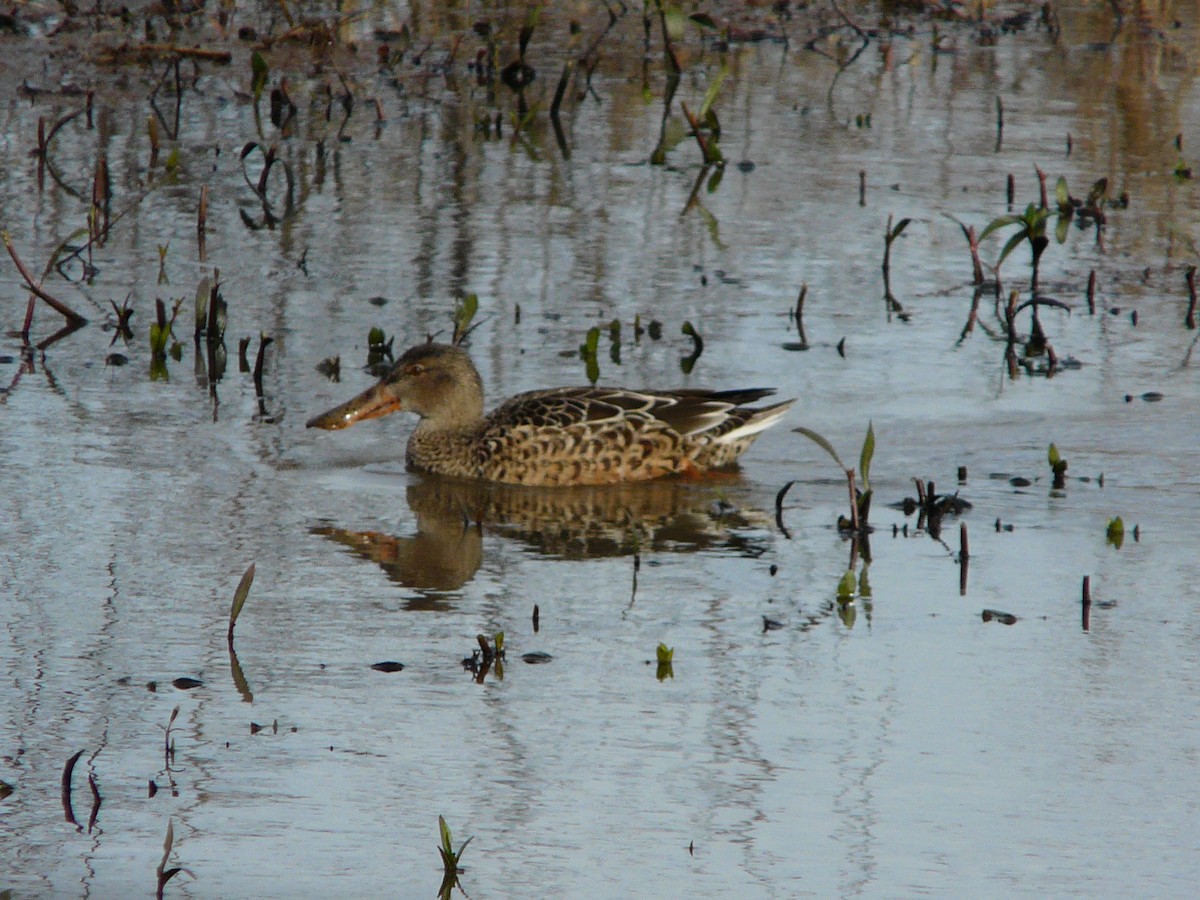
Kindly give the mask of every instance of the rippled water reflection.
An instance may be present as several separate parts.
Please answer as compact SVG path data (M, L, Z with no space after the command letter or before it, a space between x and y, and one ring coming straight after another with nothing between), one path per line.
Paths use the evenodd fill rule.
M297 115L283 130L253 110L249 41L219 40L213 19L190 22L180 42L231 48L233 63L184 62L175 136L174 70L165 63L93 68L87 48L143 39L106 21L50 39L54 18L7 35L0 219L36 274L59 245L83 245L97 157L105 155L117 214L106 243L69 259L44 285L92 323L29 358L11 334L0 348L0 582L5 612L0 778L14 790L0 802L1 889L25 896L149 893L173 822L171 896L431 896L438 886L437 815L471 843L462 880L469 895L989 895L1013 893L1183 895L1197 880L1196 806L1187 789L1197 761L1196 374L1183 271L1196 260L1197 187L1172 174L1199 134L1195 9L1173 5L1148 28L1095 5L1058 7L1058 43L1035 23L1015 34L917 19L837 73L834 58L858 45L832 12L789 20L789 42L703 43L694 25L681 40L680 99L696 110L724 61L730 71L716 102L727 169L713 186L690 137L650 166L662 126L665 79L656 24L648 59L638 11L622 16L572 82L563 106L564 155L547 115L568 39L567 20L547 11L530 44L532 123L518 132L513 94L467 68L488 45L471 21L493 21L501 65L512 59L523 13L371 7L341 34L358 52L287 45L270 50L268 96L284 76ZM871 561L852 607L835 601L851 550L831 526L845 504L845 480L821 450L784 427L764 435L730 479L558 495L447 484L406 475L400 461L409 426L400 416L334 435L305 432L304 419L366 385L367 330L378 325L401 346L446 329L456 295L478 293L482 320L468 342L493 402L523 389L584 381L578 346L599 325L601 380L637 386L768 384L802 400L789 422L819 430L852 462L869 420L877 433ZM1039 196L1035 165L1082 197L1101 175L1130 205L1109 210L1104 236L1073 226L1043 257L1042 290L1072 307L1041 312L1055 354L1081 367L1010 379L992 293L981 296L978 327L960 340L972 301L970 257L956 218L979 229L1007 210L1006 178L1013 173L1016 212ZM961 595L957 519L935 541L889 504L913 493L912 476L970 498L971 569ZM225 375L189 342L195 286L217 267L229 313ZM180 299L181 358L151 381L148 333L156 298ZM462 667L479 635L505 631L508 662L478 685ZM880 268L887 217L913 219L893 248L892 287L908 318L886 314ZM250 561L258 573L235 637L240 688L225 639L230 598ZM93 127L82 113L55 134L39 184L37 128L83 106L94 88ZM415 38L404 56L379 69L377 33L408 22ZM21 278L4 260L5 330L19 329L26 309ZM269 336L261 397L236 357L242 337L252 365L260 332ZM1045 448L1053 441L1071 463L1065 491L1051 491ZM79 749L71 801L82 831L63 821L62 766ZM1002 267L1006 289L1024 289L1029 253L1021 248ZM604 31L604 9L579 6L582 48ZM262 157L249 141L278 148L263 200L255 193ZM685 376L685 319L704 336L704 352ZM1080 581L1089 574L1095 599L1088 633L1080 631ZM161 112L159 160L149 169L151 96ZM203 260L195 234L200 188L210 190ZM806 352L788 315L805 283ZM47 339L61 319L39 304L32 341ZM674 647L673 678L655 678L657 643ZM1105 527L1119 514L1130 532L1120 551L1105 543ZM109 344L126 295L134 338ZM634 337L634 320L663 322L662 338ZM789 538L776 525L775 495L792 478L782 515ZM174 758L163 758L164 730L175 706ZM268 33L270 10L232 21ZM1015 614L1016 625L982 622L985 608ZM104 801L90 833L91 775ZM341 384L315 369L339 354ZM1095 315L1085 305L1089 272L1099 283ZM1004 236L981 248L994 263Z

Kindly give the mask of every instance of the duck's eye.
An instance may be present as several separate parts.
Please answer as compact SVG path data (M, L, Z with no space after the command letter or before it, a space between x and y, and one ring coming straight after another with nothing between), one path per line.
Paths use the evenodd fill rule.
M421 375L426 371L426 367L421 364L413 364L408 367L408 374L412 376L417 376Z

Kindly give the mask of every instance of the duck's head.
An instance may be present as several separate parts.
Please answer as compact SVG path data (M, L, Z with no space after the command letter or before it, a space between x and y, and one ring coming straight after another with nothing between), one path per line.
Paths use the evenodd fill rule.
M342 429L364 420L380 417L399 410L411 411L437 427L450 427L471 423L482 416L483 394L481 379L467 353L456 346L428 343L413 347L404 353L386 375L375 385L353 398L309 420L306 427L330 430Z

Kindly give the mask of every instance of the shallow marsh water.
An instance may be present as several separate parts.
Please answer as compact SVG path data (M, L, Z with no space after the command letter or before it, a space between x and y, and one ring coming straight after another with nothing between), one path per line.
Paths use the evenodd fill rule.
M1059 43L1033 27L981 47L975 26L941 25L945 52L932 53L928 20L881 52L878 39L845 71L802 46L819 21L793 22L792 41L736 44L725 54L686 37L679 98L695 110L723 60L731 70L716 103L728 165L720 184L687 208L701 164L690 138L652 167L665 89L658 36L643 72L641 18L630 12L605 39L589 97L574 83L563 112L567 160L545 115L562 60L567 21L550 16L535 29L532 130L514 138L512 92L475 84L473 18L502 14L373 8L349 33L359 53L334 55L357 100L339 140L341 80L316 50L291 47L270 53L272 88L284 73L299 111L291 134L254 121L248 44L232 41L232 64L185 66L176 173L148 168L147 99L163 68L89 68L35 29L6 37L0 219L33 270L84 224L97 150L105 149L120 219L94 255L91 284L50 276L45 286L93 321L25 363L19 336L0 346L0 583L5 616L0 776L14 791L0 802L0 888L20 897L150 893L172 822L170 897L434 895L438 814L465 840L463 885L471 896L1185 895L1200 875L1194 776L1200 760L1195 332L1182 327L1200 212L1197 184L1171 175L1200 139L1196 10L1171 8L1156 28L1114 27L1108 5L1062 6ZM366 386L366 332L380 325L399 347L448 328L455 296L478 293L482 320L468 342L493 401L524 389L584 380L578 349L588 328L622 321L620 365L600 337L601 380L632 385L772 384L801 400L788 422L821 431L851 460L869 420L877 433L869 594L840 609L835 594L851 550L834 528L846 484L824 452L785 427L763 435L736 476L708 483L548 495L437 484L403 472L401 416L334 434L305 432L304 419ZM1043 291L1073 307L1041 313L1057 357L1081 363L1051 377L1007 376L1003 346L978 327L959 343L972 298L967 247L951 215L980 228L1006 210L1005 176L1015 175L1017 212L1037 196L1035 164L1082 196L1103 175L1130 206L1110 211L1103 244L1075 226L1042 260ZM214 388L191 357L190 297L216 266L229 307L229 368ZM961 595L957 519L935 541L890 504L912 494L915 475L970 499L971 566ZM294 182L294 206L284 215L282 169L269 182L276 226L252 229L264 216L237 160L247 141L275 142ZM152 382L147 333L156 298L183 298L183 358ZM37 183L36 126L83 104L64 84L96 87L95 129L76 118L57 135L51 155L63 182ZM374 30L412 21L427 58L376 71ZM505 632L509 661L478 684L460 665L481 633ZM910 319L886 314L879 268L887 216L914 220L893 248L892 288ZM250 561L258 572L236 634L239 688L224 637L233 589ZM236 340L269 334L262 399L236 363ZM20 329L26 302L20 276L3 260L3 329ZM64 821L59 782L67 758L82 749L72 796L82 831ZM128 346L101 326L128 293L135 312ZM789 311L803 282L809 351L797 352ZM1066 490L1051 491L1046 451L1053 441L1070 462ZM202 185L212 195L204 262L197 257L196 202ZM1007 288L1025 288L1029 253L1021 248L1002 267ZM685 319L704 335L704 353L685 377ZM632 341L634 315L663 321L663 339ZM673 677L659 681L652 661L659 641L675 648ZM1117 514L1140 539L1109 547L1104 529ZM602 9L579 7L585 41L608 21ZM1091 631L1080 629L1080 581L1091 575ZM35 343L59 326L44 304L34 318ZM512 58L519 15L509 12L499 54ZM177 705L173 763L164 765L163 730ZM775 525L775 493L792 479L782 514L787 536ZM1089 271L1098 272L1097 313L1086 312ZM1017 615L1014 626L982 621L985 608ZM89 774L104 800L91 830ZM340 353L340 384L315 368ZM995 97L1005 105L1004 138L997 149ZM982 255L994 263L1004 239L988 238ZM988 291L979 318L997 332ZM464 32L450 75L439 66Z

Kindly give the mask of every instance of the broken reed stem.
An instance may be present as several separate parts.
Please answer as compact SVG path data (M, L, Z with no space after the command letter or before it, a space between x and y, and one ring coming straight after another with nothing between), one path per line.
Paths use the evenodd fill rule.
M204 234L206 230L207 217L209 204L209 187L206 185L201 188L199 199L197 227L199 233Z
M1095 297L1097 280L1095 271L1093 269L1089 274L1087 290L1087 303L1089 314L1094 316L1095 312Z
M110 208L111 190L106 159L105 155L100 155L97 161L94 176L92 194L92 208L91 225L94 230L93 241L97 246L102 245L107 238L110 222L109 210Z
M4 230L0 235L10 256L29 289L33 294L42 299L66 318L71 325L79 326L87 323L86 319L75 312L64 303L43 290L34 280L32 275L17 254L10 234Z
M1185 276L1189 294L1189 304L1185 320L1186 328L1194 330L1196 327L1196 322L1195 315L1197 303L1196 273L1197 267L1194 265L1190 265Z
M273 338L264 334L260 333L260 340L253 372L253 379L256 389L257 395L261 397L263 392L262 387L262 381L265 359L265 349L273 342Z
M1035 165L1035 171L1037 175L1039 183L1040 203L1042 209L1048 208L1048 199L1046 179L1046 173Z
M1084 576L1082 582L1082 628L1086 633L1090 628L1090 611L1092 602L1090 591L1090 576Z
M807 346L807 340L803 320L803 310L807 292L807 284L803 282L796 303L795 312L795 316L797 324L799 338L801 344Z
M1007 176L1006 192L1007 206L1010 210L1013 207L1015 199L1015 180L1013 175L1010 172Z
M865 170L860 170L859 175L859 207L865 207L866 175Z
M967 526L965 522L960 522L960 560L965 562L969 559L970 555Z

